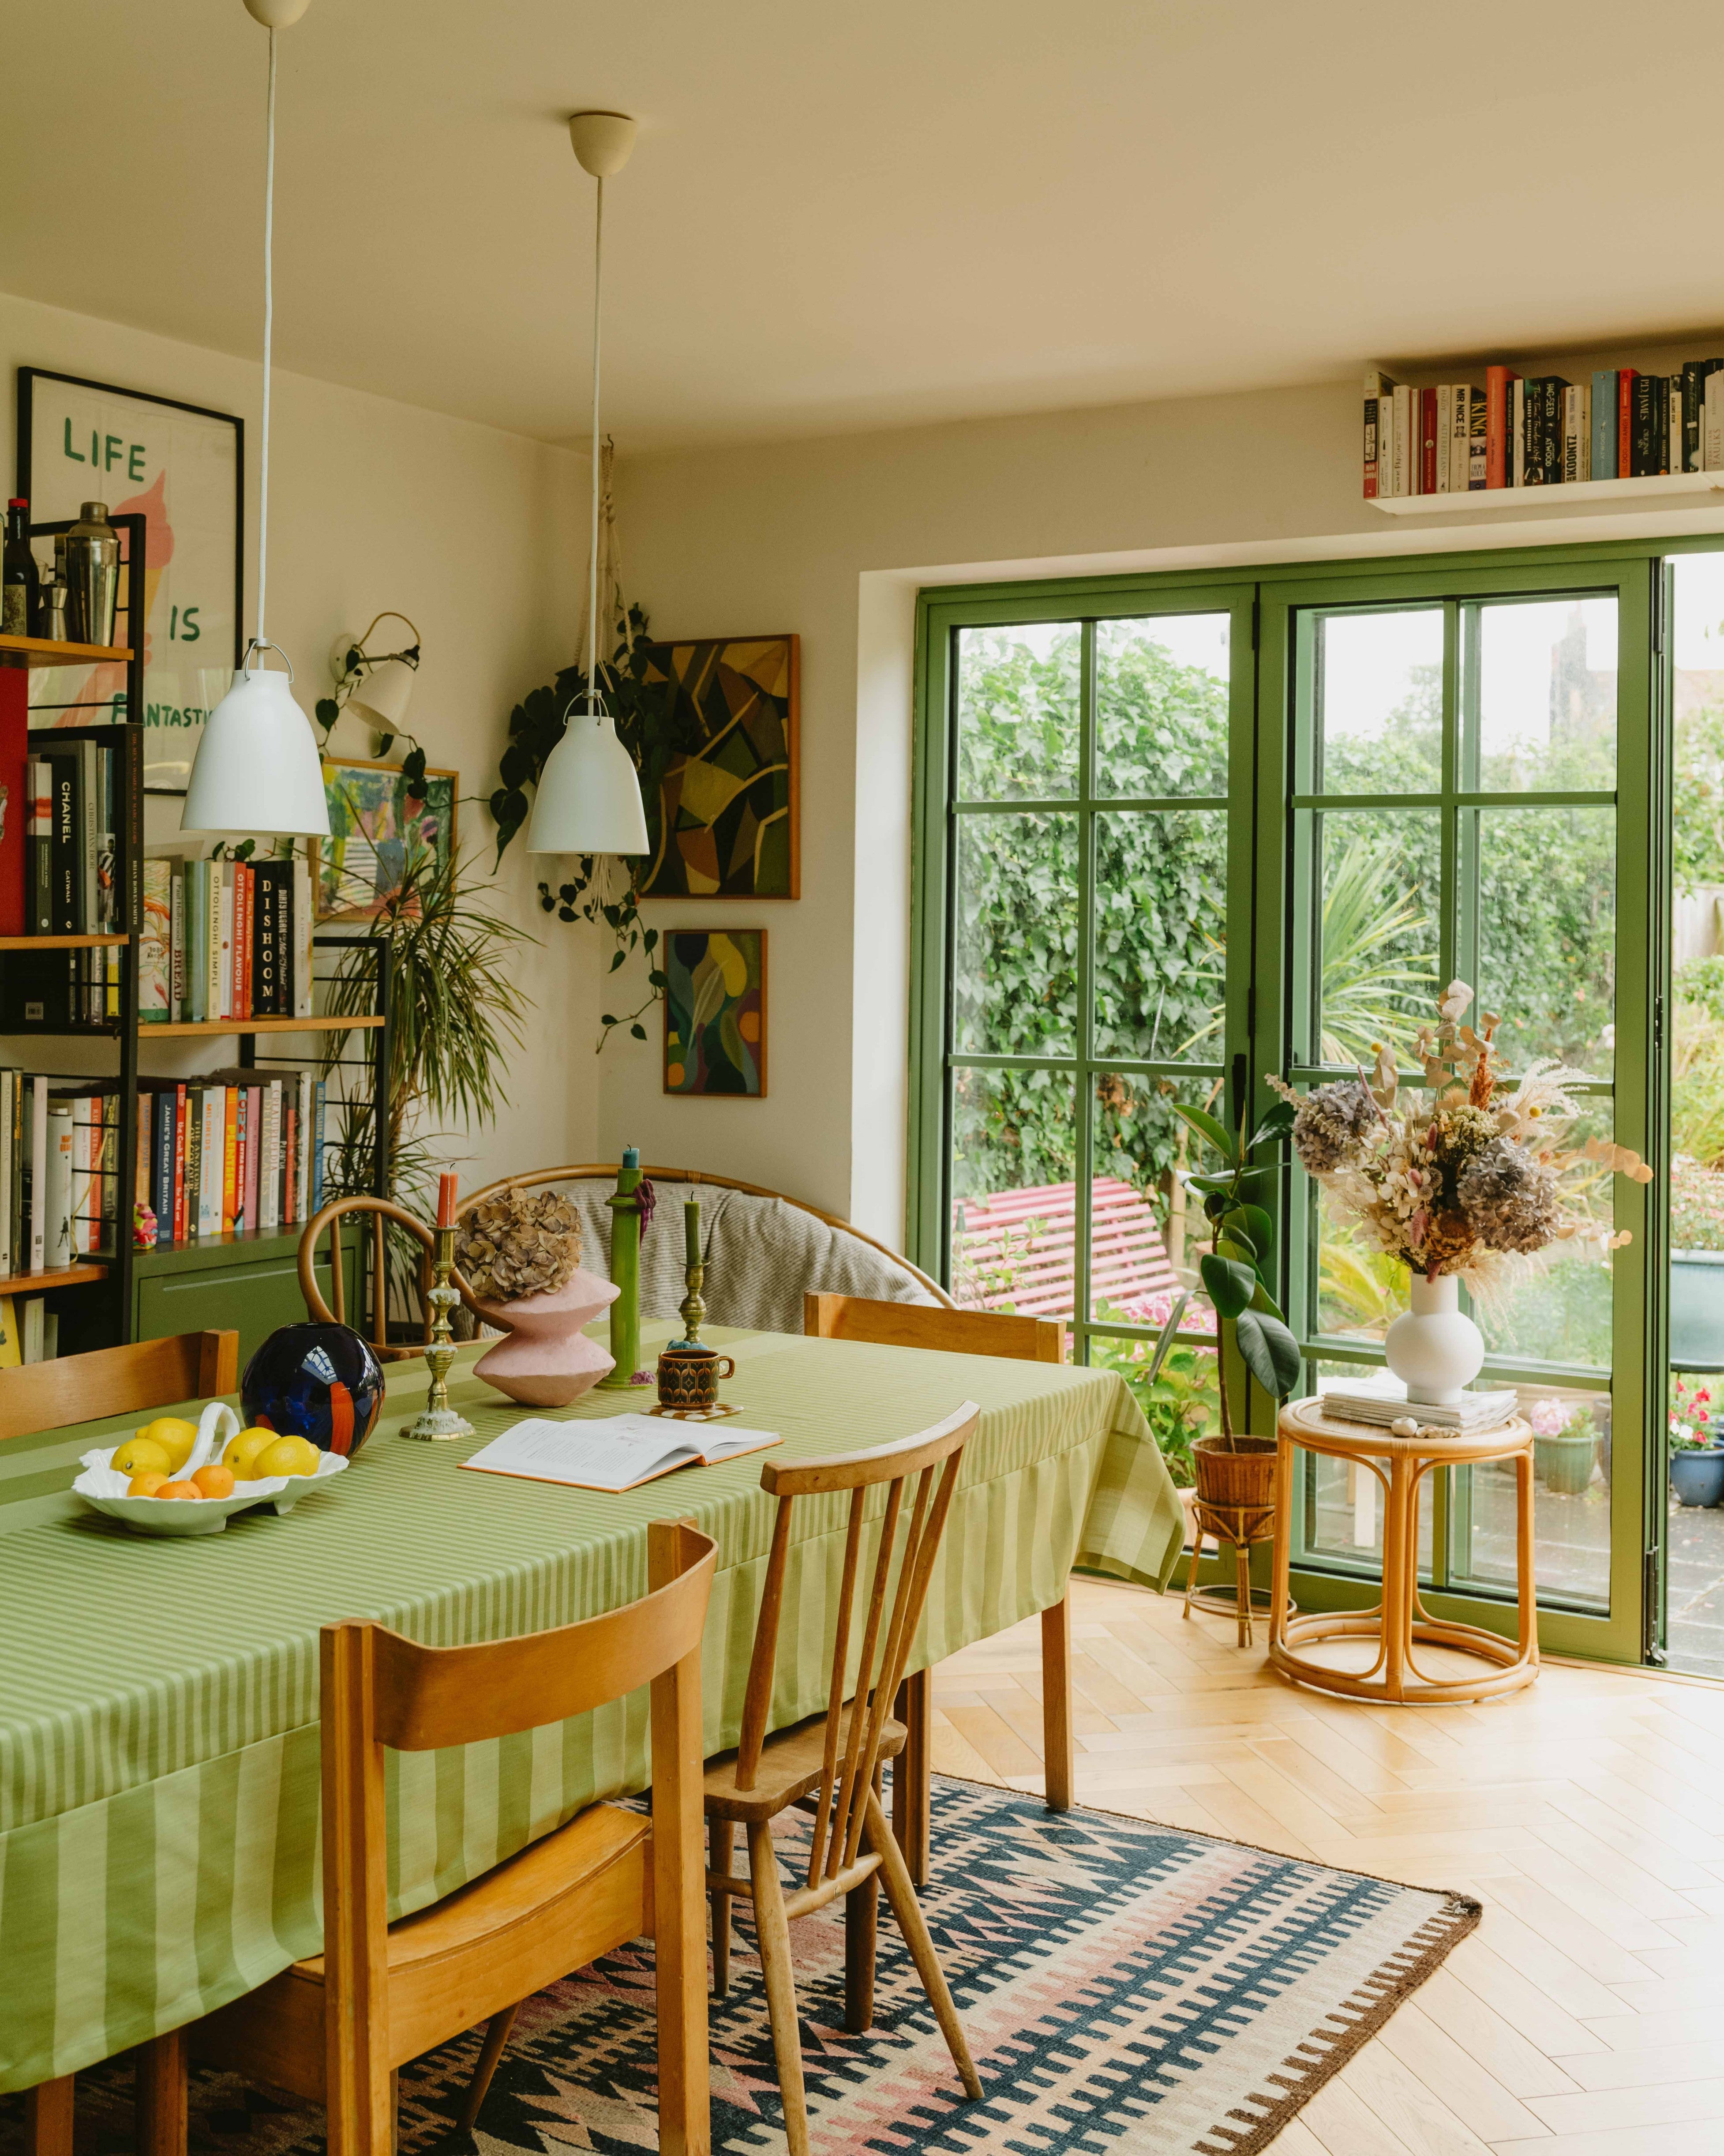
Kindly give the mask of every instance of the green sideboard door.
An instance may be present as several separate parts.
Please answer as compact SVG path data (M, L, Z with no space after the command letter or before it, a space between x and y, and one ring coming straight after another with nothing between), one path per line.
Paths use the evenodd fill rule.
M233 1329L239 1334L239 1357L241 1370L265 1337L280 1326L304 1321L308 1317L298 1278L299 1232L295 1230L220 1239L209 1244L136 1253L134 1260L132 1337L140 1341L205 1329ZM347 1310L355 1310L357 1244L349 1238L344 1244ZM328 1239L321 1238L316 1273L326 1303L329 1300Z

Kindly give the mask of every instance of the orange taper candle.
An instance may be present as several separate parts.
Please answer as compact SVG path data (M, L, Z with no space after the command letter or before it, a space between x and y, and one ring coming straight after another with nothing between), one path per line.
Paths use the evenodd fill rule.
M458 1178L456 1171L443 1171L439 1175L437 1225L439 1229L452 1229L456 1224L456 1207Z

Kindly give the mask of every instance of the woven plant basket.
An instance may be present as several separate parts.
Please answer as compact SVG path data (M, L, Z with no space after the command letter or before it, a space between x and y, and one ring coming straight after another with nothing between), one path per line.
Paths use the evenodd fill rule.
M1199 1502L1213 1507L1271 1508L1275 1501L1278 1450L1276 1440L1241 1435L1234 1439L1234 1450L1228 1451L1219 1436L1199 1440L1193 1445Z

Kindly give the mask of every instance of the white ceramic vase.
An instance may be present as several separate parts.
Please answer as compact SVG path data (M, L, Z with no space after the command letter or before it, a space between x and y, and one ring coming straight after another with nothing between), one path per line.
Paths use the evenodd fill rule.
M1456 1403L1481 1368L1485 1351L1482 1336L1476 1324L1459 1308L1459 1281L1455 1275L1440 1276L1434 1281L1416 1272L1410 1276L1410 1309L1391 1323L1385 1337L1386 1359L1390 1371L1404 1383L1409 1404L1447 1405Z

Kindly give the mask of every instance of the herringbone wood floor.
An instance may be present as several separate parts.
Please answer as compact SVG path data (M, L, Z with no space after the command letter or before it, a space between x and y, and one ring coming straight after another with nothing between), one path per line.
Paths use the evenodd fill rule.
M1231 1620L1181 1617L1179 1599L1107 1583L1073 1583L1080 1800L1398 1880L1470 1892L1486 1905L1483 1925L1282 2133L1279 2156L1724 2156L1724 1684L1550 1665L1532 1691L1480 1707L1399 1709L1346 1702L1291 1688L1265 1669L1262 1649L1237 1650ZM935 1763L946 1771L1040 1789L1039 1634L1034 1621L967 1650L936 1671Z

